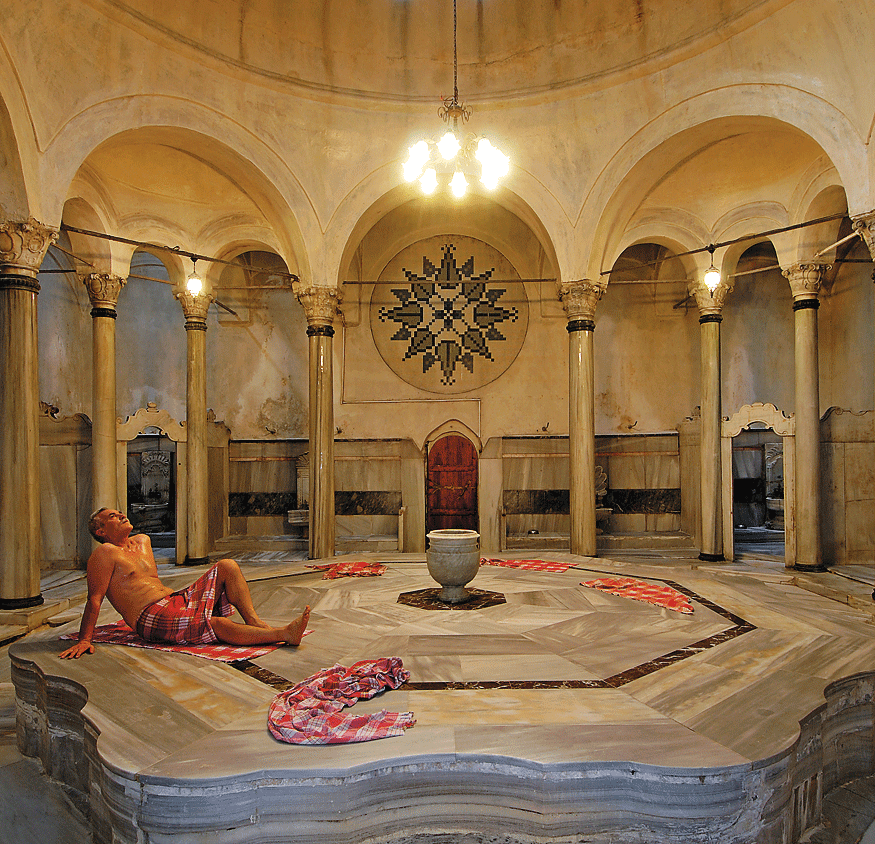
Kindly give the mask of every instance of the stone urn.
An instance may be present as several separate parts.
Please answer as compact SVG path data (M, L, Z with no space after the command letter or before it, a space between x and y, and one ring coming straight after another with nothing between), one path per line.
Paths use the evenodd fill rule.
M470 593L464 588L476 575L480 567L479 535L476 531L460 529L441 529L428 532L429 546L427 553L427 563L429 574L443 587L438 598L443 602L453 604L463 603L470 598Z

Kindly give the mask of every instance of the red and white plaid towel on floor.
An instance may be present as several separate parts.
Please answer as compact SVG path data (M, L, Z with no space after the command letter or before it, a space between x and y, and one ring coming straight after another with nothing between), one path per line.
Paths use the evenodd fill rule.
M268 727L276 739L286 742L303 745L315 745L358 742L402 735L405 730L416 723L412 712L396 713L383 710L373 714L357 716L339 714L345 706L351 706L358 700L370 698L386 689L396 689L410 678L409 672L404 670L400 657L358 661L348 669L339 664L321 671L277 696L269 706Z
M308 564L308 567L323 571L323 580L354 576L358 577L373 576L381 576L386 570L386 566L379 563L371 563L370 562L345 562L330 564Z
M611 594L645 602L687 614L694 614L694 608L685 595L666 585L650 583L627 577L620 578L605 578L582 582L581 585L607 592Z
M481 558L481 565L487 565L514 568L528 570L554 572L565 572L574 564L560 562L537 560L505 560L501 559Z
M92 639L94 643L118 644L147 649L154 649L186 654L223 662L233 662L246 659L253 659L271 652L277 648L278 644L252 646L237 646L220 643L204 645L177 645L145 641L122 620L115 623L96 627ZM62 640L78 641L78 632L61 636ZM305 636L313 631L305 631Z

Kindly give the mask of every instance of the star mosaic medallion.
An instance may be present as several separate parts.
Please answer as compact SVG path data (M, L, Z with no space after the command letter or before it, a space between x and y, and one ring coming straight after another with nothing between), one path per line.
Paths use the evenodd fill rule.
M435 392L462 392L492 381L505 371L517 354L525 334L528 307L523 285L517 281L495 281L496 266L477 273L475 269L475 256L471 255L460 265L457 261L455 244L444 243L439 264L423 254L421 273L402 267L407 285L376 285L372 302L372 328L377 346L386 363L407 382Z

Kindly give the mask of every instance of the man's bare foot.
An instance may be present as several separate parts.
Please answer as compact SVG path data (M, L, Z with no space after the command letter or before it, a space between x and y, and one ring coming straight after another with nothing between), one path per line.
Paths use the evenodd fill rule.
M310 608L308 605L300 616L284 628L286 644L295 645L299 645L306 629L310 613Z

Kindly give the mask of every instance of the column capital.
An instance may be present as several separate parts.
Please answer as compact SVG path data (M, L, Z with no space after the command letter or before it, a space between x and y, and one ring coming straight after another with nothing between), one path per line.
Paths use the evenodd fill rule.
M305 285L297 281L293 286L293 291L304 310L309 327L322 326L332 326L339 305L342 299L341 291L335 288L315 285Z
M875 210L868 213L856 216L852 220L852 228L859 234L866 244L871 254L875 259Z
M728 294L733 291L733 285L724 280L712 291L699 279L688 287L688 292L695 300L701 317L720 317ZM709 321L720 321L718 320L705 320Z
M25 222L7 221L0 222L0 274L29 275L36 279L36 275L49 247L57 240L58 231L42 224L31 217Z
M594 321L596 307L605 290L605 286L587 279L561 282L558 289L558 296L561 301L569 322L584 321Z
M181 304L186 320L186 329L192 328L206 330L206 322L208 309L214 298L212 294L203 292L195 295L186 290L175 292L175 297Z
M801 300L818 300L824 274L831 268L830 264L818 262L806 262L792 265L781 272L788 280L795 303Z
M103 310L115 312L116 307L121 290L126 283L126 279L120 276L107 273L94 272L80 277L86 288L93 309L92 316L108 315L110 314L95 314L94 310L102 311Z

